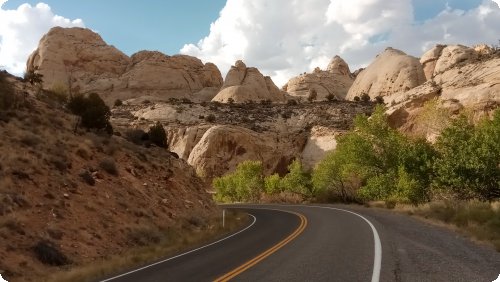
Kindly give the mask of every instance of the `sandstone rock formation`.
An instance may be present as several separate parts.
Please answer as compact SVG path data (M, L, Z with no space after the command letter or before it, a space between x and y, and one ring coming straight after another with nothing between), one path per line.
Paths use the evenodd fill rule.
M250 101L258 102L264 100L269 100L272 102L284 102L285 98L284 93L281 92L271 79L272 78L263 76L257 68L247 68L245 64L241 61L237 61L231 68L227 75L221 90L211 101L226 103L232 100L235 103L242 103Z
M421 60L426 71L426 76L429 80L424 84L408 91L401 91L388 96L384 97L386 104L390 106L387 112L392 125L408 133L422 133L431 140L439 133L435 130L422 127L418 120L420 114L425 103L433 99L437 99L438 110L451 116L459 113L464 109L476 119L489 114L500 105L500 54L496 54L491 48L471 48L459 45L453 46L438 45L424 54Z
M286 173L288 165L295 159L301 159L307 168L311 168L324 157L327 151L335 148L337 136L348 129L357 114L371 113L372 108L370 104L347 102L336 103L307 103L298 105L276 104L219 104L213 103L201 104L161 103L124 105L113 109L113 124L118 132L131 127L147 130L149 126L159 121L164 125L170 150L193 165L198 173L208 180L232 170L243 160L259 160L263 162L266 173ZM209 121L205 118L209 116L214 117Z
M372 63L358 75L347 95L346 99L352 100L357 96L359 97L364 94L368 94L372 99L378 96L386 96L403 91L407 91L424 83L426 80L422 65L417 58L407 55L403 52L389 47L383 53L379 54L373 63Z
M207 131L198 143L193 149L188 159L188 163L195 167L198 174L209 179L235 169L240 162L247 160L254 160L261 161L264 165L264 169L266 174L277 172L285 173L288 165L300 152L306 139L304 134L300 134L294 138L290 135L285 138L279 138L279 134L260 134L251 130L242 127L228 126L214 126Z
M63 87L73 92L86 93L95 92L101 95L106 102L111 103L116 99L123 100L140 97L151 99L186 98L196 101L210 101L219 90L222 85L222 77L217 67L211 63L203 64L199 59L184 55L168 56L159 52L141 51L129 57L112 46L107 45L99 35L87 29L79 28L68 28L54 27L41 40L38 47L29 58L27 64L27 70L35 70L44 75L44 88Z
M335 56L329 64L326 71L319 70L319 68L315 69L313 73L300 75L300 76L290 79L283 89L288 92L291 96L300 97L307 99L310 91L315 90L317 94L316 100L326 100L328 95L333 95L338 99L344 99L346 96L349 89L354 81L354 77L351 73L349 67L345 61L338 56Z

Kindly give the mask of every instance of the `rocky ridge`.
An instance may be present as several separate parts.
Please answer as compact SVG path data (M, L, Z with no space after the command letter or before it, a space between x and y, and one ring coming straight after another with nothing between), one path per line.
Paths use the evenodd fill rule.
M187 98L195 101L210 101L220 89L223 81L220 72L216 66L210 63L204 64L197 58L183 55L168 56L159 52L141 51L129 57L114 47L106 44L99 35L87 29L79 28L68 28L54 27L40 41L38 48L32 53L27 62L27 70L38 72L44 76L44 85L46 89L62 88L73 93L87 93L94 92L100 95L110 105L117 99L125 100L138 97L149 99Z

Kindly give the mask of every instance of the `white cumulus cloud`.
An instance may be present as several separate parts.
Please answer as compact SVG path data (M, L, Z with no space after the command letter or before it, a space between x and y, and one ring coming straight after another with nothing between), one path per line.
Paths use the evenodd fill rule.
M0 0L0 67L14 74L21 75L25 69L28 56L37 46L40 39L50 28L55 26L72 27L84 27L84 22L80 19L71 20L58 15L54 14L49 5L42 3L32 6L28 4L23 4L14 10L7 10L2 7L8 0Z
M435 17L422 22L416 22L414 15L414 1L408 0L389 1L385 0L251 0L227 0L226 6L222 10L218 19L211 25L209 35L195 44L187 44L181 49L181 53L196 56L203 60L216 63L224 74L237 59L243 59L247 65L257 67L266 75L270 75L280 87L291 77L319 66L325 68L331 58L337 54L343 57L353 69L364 66L373 60L376 54L389 46L402 50L415 56L419 56L426 50L439 43L474 45L479 43L496 44L500 38L500 9L496 3L500 0L485 0L476 8L466 11L454 9L447 7Z

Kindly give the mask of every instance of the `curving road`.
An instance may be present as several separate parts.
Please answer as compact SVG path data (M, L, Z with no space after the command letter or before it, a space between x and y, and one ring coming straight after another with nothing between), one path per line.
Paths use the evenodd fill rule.
M492 281L497 278L500 271L500 254L488 247L478 245L448 230L429 225L403 215L399 215L386 211L350 206L338 206L324 205L320 206L246 205L224 207L229 208L241 209L252 215L253 220L251 224L241 231L217 242L205 246L105 280L121 282L145 281L319 281Z

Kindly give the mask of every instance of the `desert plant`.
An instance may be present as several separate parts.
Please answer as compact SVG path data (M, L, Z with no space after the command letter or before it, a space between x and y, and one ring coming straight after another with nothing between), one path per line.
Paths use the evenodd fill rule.
M38 260L44 264L55 266L59 266L66 265L70 263L69 259L53 244L47 241L40 241L32 248Z
M137 145L142 145L144 142L149 140L149 136L144 130L138 129L130 129L126 131L125 132L124 137L126 138L125 139Z
M287 101L287 105L298 105L298 103L295 99L291 99Z
M227 101L228 104L234 104L234 102L235 102L233 98L228 98Z
M114 103L114 106L117 107L122 106L123 105L123 101L119 99L116 99Z
M156 124L150 127L148 133L149 139L151 142L159 147L163 148L167 148L168 144L167 143L167 136L165 131L164 128L160 122L157 122Z
M39 69L37 67L36 68L31 70L27 70L24 75L24 80L32 85L39 85L43 83L43 75L39 73L35 72Z
M358 102L361 100L359 96L355 96L353 99L353 101Z

